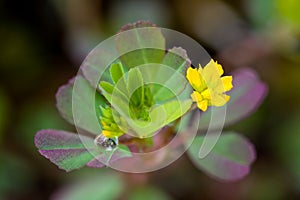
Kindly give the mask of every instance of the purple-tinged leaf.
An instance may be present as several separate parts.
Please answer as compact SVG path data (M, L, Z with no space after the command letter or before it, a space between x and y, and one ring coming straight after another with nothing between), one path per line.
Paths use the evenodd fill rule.
M67 84L60 87L56 95L57 107L61 115L70 123L74 124L73 112L72 107L74 104L73 100L76 99L76 107L73 109L77 109L77 112L81 113L82 115L86 114L89 116L94 116L90 113L94 113L99 119L100 113L100 105L105 105L105 100L103 96L90 86L89 82L81 76L78 76L71 79ZM82 129L94 134L99 134L93 132L92 125L90 125L91 121L91 117L85 117L80 118L76 124L78 126ZM73 90L75 80L77 83L77 87L83 92L79 94L73 91L77 90ZM95 105L90 105L89 97L95 98Z
M221 135L218 141L211 151L207 156L203 158L199 158L199 152L200 148L204 142L204 136L197 136L188 150L188 154L192 161L198 168L202 170L209 175L217 179L225 181L233 181L238 180L242 178L248 174L250 170L250 166L256 158L256 154L255 150L253 146L247 139L242 136L232 132L228 132ZM212 135L207 135L206 137L212 137Z
M105 166L109 166L112 163L120 159L125 158L131 157L132 155L128 147L124 145L120 145L113 151L108 151L98 156L92 160L88 163L87 164L88 167L97 168L101 168Z
M133 24L130 24L123 27L116 37L116 48L119 53L121 61L128 67L133 68L131 67L139 66L143 64L160 63L165 53L165 39L162 34L160 29L150 22L140 21Z
M224 126L227 126L245 118L255 111L261 103L265 97L267 92L267 86L264 82L260 81L257 75L254 71L249 68L242 68L233 73L233 89L228 93L231 97L230 101L226 105L226 109L225 122ZM208 128L210 122L211 122L210 127L212 129L222 128L223 116L223 108L213 107L202 114L200 121L199 127L202 131ZM213 109L214 114L211 120L212 114L211 109Z
M68 83L64 85L59 88L56 94L56 105L58 110L63 118L69 122L69 123L74 124L73 116L72 111L72 93L75 77L71 78Z
M125 31L130 30L136 28L152 27L156 27L156 24L152 23L153 22L142 20L140 20L136 22L131 24L127 24L121 27L121 30L120 28L119 33Z
M95 158L90 161L85 165L92 168L101 168L105 166L105 164L103 164L103 163L99 161L98 157L96 158Z
M82 136L81 135L81 139L78 134L73 133L69 132L54 130L42 130L36 133L35 140L35 145L39 150L40 154L47 158L52 162L62 169L69 171L80 168L93 159L93 157L86 148L88 148L91 150L96 147L93 143L93 140L94 139ZM82 137L85 141L85 146L81 140Z
M112 163L122 158L131 157L131 153L127 146L121 144L113 151L105 151L94 144L94 140L92 138L84 136L80 136L77 134L69 132L54 130L41 130L36 134L35 139L35 144L41 154L62 169L69 171L82 167L85 165L89 167L98 168L105 166L104 163L109 166ZM99 155L96 158L95 155Z

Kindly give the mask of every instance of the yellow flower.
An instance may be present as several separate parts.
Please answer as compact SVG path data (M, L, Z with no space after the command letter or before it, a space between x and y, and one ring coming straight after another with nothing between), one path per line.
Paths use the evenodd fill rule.
M102 128L102 135L103 135L107 138L119 137L125 133L125 131L117 124L124 124L124 120L123 120L120 118L118 118L119 123L116 122L112 114L112 109L109 107L100 107L101 109L101 114L100 121Z
M233 88L232 81L232 76L226 76L220 77L223 75L224 71L221 65L216 62L212 59L203 69L199 63L199 69L195 69L191 67L188 68L186 77L194 90L191 96L192 100L197 103L198 108L203 111L207 110L208 106L222 106L226 104L229 100L230 96L226 95L225 92L229 91Z
M109 126L106 122L102 121L101 120L102 128L103 128L102 133L106 138L109 138L118 137L124 134L124 132L115 124L111 124Z

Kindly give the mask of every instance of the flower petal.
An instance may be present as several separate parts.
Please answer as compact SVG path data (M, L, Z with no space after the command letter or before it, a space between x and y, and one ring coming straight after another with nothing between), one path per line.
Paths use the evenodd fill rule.
M210 89L205 89L207 90L204 90L201 94L204 99L209 99L210 101L211 97L211 93Z
M200 90L202 82L201 81L202 78L199 73L197 69L193 69L192 67L189 67L187 71L187 75L186 76L189 82L194 89L198 91L202 91Z
M216 107L223 106L228 102L229 98L229 96L224 94L220 94L212 93L211 98L211 105L214 106L218 106Z
M216 68L218 72L219 76L223 75L224 71L221 65L216 62L218 61L215 62L212 58L210 61L205 67Z
M221 77L221 78L223 85L223 92L225 92L229 91L233 88L232 81L233 80L232 76L223 76L225 77Z
M266 95L267 91L267 87L265 83L261 82L258 78L257 74L252 70L248 68L243 68L233 73L233 82L234 86L232 90L228 93L231 99L226 106L226 117L224 126L232 124L246 117L255 111L262 101ZM213 119L212 116L212 112L208 111L203 114L200 121L199 128L203 130L207 129L209 125L212 129L222 128L223 124L223 115L224 109L214 107L214 114ZM210 125L211 118L213 120Z
M212 106L222 106L228 102L229 98L229 96L228 95L216 93L208 89L207 89L205 90L201 93L201 97L202 95L203 99L205 99L209 101L209 105Z
M220 71L218 65L217 65L211 60L203 69L201 75L205 82L207 86L207 87L212 89L219 85L220 83Z
M198 92L197 91L193 91L193 94L192 92L191 97L194 102L198 102L203 100L203 99L202 95Z
M208 101L206 100L201 100L203 101L198 101L197 103L197 107L201 110L205 112L207 109L208 105Z

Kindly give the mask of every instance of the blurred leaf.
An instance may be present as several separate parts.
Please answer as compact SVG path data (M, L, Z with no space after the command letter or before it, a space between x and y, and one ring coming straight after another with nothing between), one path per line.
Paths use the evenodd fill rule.
M224 126L230 125L248 116L256 110L263 100L267 92L267 88L266 84L259 80L257 74L252 70L247 68L243 68L233 73L233 89L228 93L231 98L229 102L225 105L226 107L225 123ZM213 117L213 120L210 125L210 128L216 129L222 127L222 124L224 115L222 114L224 108L213 107L202 114L199 126L199 128L204 130L207 129L211 120L212 113L211 110L215 113Z
M286 194L288 190L289 184L286 183L286 171L281 168L270 166L270 163L266 162L264 165L260 166L263 163L256 163L255 169L247 179L242 184L242 191L247 191L247 193L242 195L247 197L247 199L252 200L265 199L280 200L288 198Z
M160 63L164 55L165 44L165 40L159 28L155 27L152 23L144 21L139 21L135 23L123 26L120 33L116 37L116 46L120 56L121 61L127 66L131 68L134 67L139 66L143 64L156 63ZM142 27L144 29L138 29Z
M8 120L10 116L9 112L10 110L10 105L7 97L5 93L0 89L0 143L1 145L2 137L4 132L3 132L7 125Z
M33 170L32 170L30 165L25 160L7 152L2 152L0 155L0 164L1 162L0 169L0 199L5 199L5 195L10 196L13 194L27 192L30 188L31 187L33 182L34 176Z
M25 92L29 89L33 89L37 87L36 83L39 81L45 67L48 63L44 53L40 46L41 42L38 42L36 37L26 25L16 24L12 20L8 23L0 23L0 38L3 38L1 43L0 50L2 52L0 56L0 65L1 83L5 83L9 85L10 92L15 92L18 94Z
M182 25L186 27L193 35L212 48L217 51L222 51L235 43L244 39L246 31L244 27L247 25L244 21L228 2L221 0L211 0L197 1L193 0L188 2L184 0L178 0L175 5L178 11L179 16L182 21ZM201 57L201 52L199 52L199 57ZM190 14L193 13L193 16Z
M54 200L81 200L85 199L92 200L114 200L121 195L124 185L121 178L114 173L110 173L107 171L102 171L104 172L96 171L98 172L88 176L85 176L79 179L74 183L74 182L70 185L65 186L54 194L51 199Z
M276 2L275 1L257 0L251 0L253 1L248 1L248 10L249 14L255 25L261 28L265 28L269 26L273 23L274 23L276 18L275 5Z
M300 6L300 1L296 0L276 0L276 6L279 13L288 23L299 30L300 30L300 14L299 10Z
M204 141L204 137L212 137L212 133L206 136L197 136L194 140L191 146L188 150L188 154L195 165L209 175L215 178L225 181L232 181L237 180L242 178L248 174L250 170L250 166L255 159L255 150L252 144L244 137L232 132L228 132L221 135L218 141L209 154L203 159L199 158L199 151Z
M100 106L106 104L104 97L98 92L93 88L91 86L88 81L81 76L77 76L69 81L67 84L60 87L56 95L57 107L62 116L66 119L69 123L74 124L73 113L72 106L76 107L78 113L81 113L80 118L76 123L76 125L85 130L89 131L90 133L94 133L93 129L91 129L90 122L91 124L90 117L84 117L86 113L90 115L92 113L96 112L97 119L99 119L101 113ZM89 97L95 96L95 106L90 105ZM76 91L81 91L81 94L74 93L73 88L75 80L78 88ZM73 99L76 101L76 105L74 104Z
M156 200L168 200L172 199L165 193L161 190L157 188L150 186L141 186L143 187L138 187L133 190L129 195L128 200L142 200L140 199L147 200L151 200L155 199Z
M68 124L65 120L61 118L54 105L52 101L48 102L42 101L39 99L37 100L32 100L25 104L23 104L23 107L20 113L20 118L17 124L17 133L18 134L14 135L17 141L23 145L35 151L36 150L33 143L35 133L39 130L44 129L72 129L71 125Z
M82 167L88 163L89 161L93 159L93 154L92 156L86 148L94 148L96 147L93 142L93 139L81 136L81 138L85 138L85 145L82 142L78 134L63 131L49 130L41 130L36 134L35 139L35 144L41 154L62 169L69 171ZM87 141L89 145L85 146Z
M288 118L277 125L274 131L272 143L274 149L281 162L285 166L288 171L292 173L292 177L296 180L298 184L295 184L296 189L299 190L300 178L300 173L299 169L300 167L300 160L299 156L300 152L300 126L299 122L300 120L300 113L292 115Z
M156 23L163 27L168 27L171 19L171 14L172 10L168 8L171 6L167 2L158 0L145 1L135 0L129 1L123 1L111 2L111 7L108 12L109 12L109 16L110 24L115 30L124 24L130 22L134 22L141 19L146 19Z

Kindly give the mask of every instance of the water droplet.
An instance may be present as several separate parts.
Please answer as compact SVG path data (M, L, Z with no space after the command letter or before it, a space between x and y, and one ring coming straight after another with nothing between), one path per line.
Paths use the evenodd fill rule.
M108 138L101 134L100 135L96 137L94 141L97 146L104 147L106 151L111 151L115 149L118 145L118 137Z

